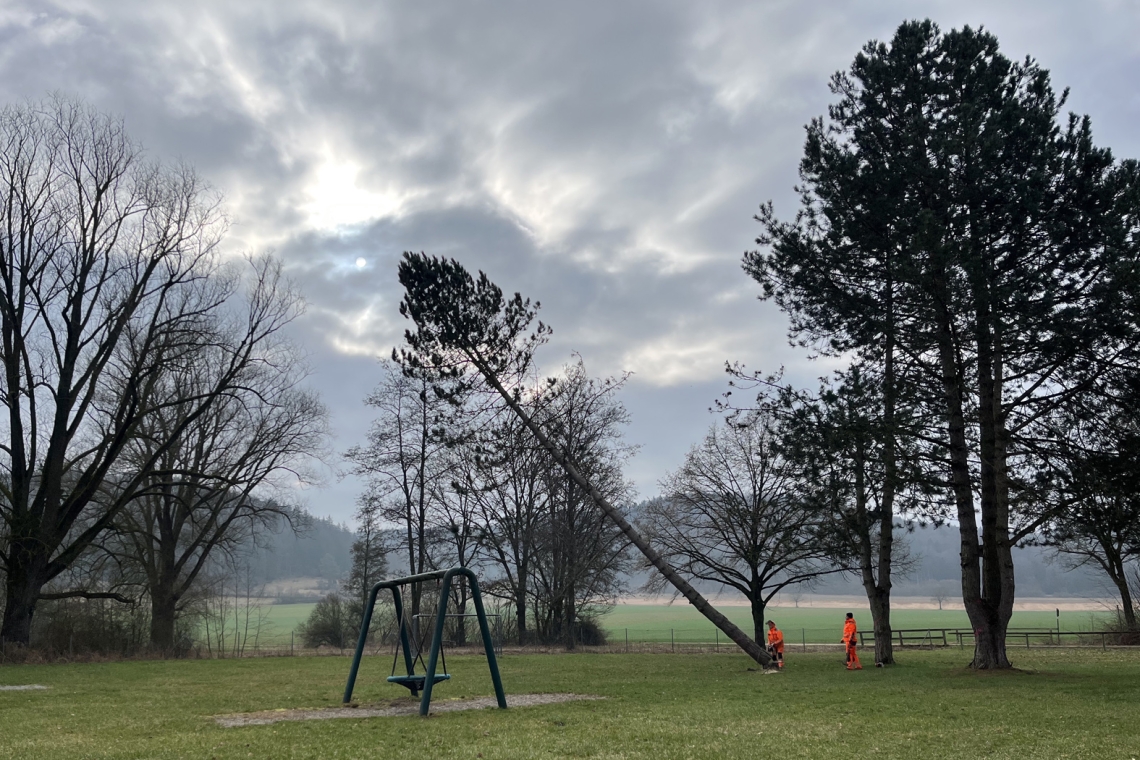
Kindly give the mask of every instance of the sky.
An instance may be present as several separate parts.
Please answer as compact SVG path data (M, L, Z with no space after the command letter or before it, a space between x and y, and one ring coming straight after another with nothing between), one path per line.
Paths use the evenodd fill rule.
M223 195L230 223L224 254L273 251L304 295L308 310L291 328L313 366L309 381L330 408L334 453L363 441L372 417L362 400L378 380L377 359L403 340L395 265L405 249L455 258L510 291L538 300L555 336L537 359L551 373L577 353L594 376L633 373L620 397L632 417L625 438L638 449L626 472L644 498L716 421L709 409L726 388L726 361L809 383L829 369L787 345L785 319L741 270L742 253L755 248L757 206L771 199L780 217L791 217L804 125L832 102L827 83L871 39L889 40L899 22L930 17L944 29L981 25L996 35L1009 58L1032 56L1051 71L1056 88L1071 87L1068 109L1091 116L1096 139L1120 157L1139 157L1140 4L1133 2L884 2L680 2L340 1L0 0L0 105L62 93L123 117L130 134L157 160L188 162ZM300 495L311 511L348 523L363 485L333 456L321 484Z

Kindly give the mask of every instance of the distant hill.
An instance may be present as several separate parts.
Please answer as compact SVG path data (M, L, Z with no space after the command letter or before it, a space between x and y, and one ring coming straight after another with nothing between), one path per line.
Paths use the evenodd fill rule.
M258 535L257 545L247 547L245 552L255 578L263 584L281 579L304 577L335 581L346 576L351 568L351 548L355 533L346 526L340 525L328 518L313 517L309 526L295 535L283 522L273 531L265 531Z
M355 535L351 529L328 518L312 518L310 526L297 536L282 524L273 532L263 532L258 539L258 546L246 549L251 569L259 582L267 583L286 578L316 578L331 582L346 577L351 567L350 551ZM906 574L894 579L893 591L896 595L930 597L940 592L952 597L960 592L958 532L954 527L935 528L925 525L901 536L914 562ZM1051 550L1039 547L1025 547L1014 551L1018 596L1099 597L1114 596L1102 575L1090 569L1071 570L1054 558ZM859 579L849 576L835 576L826 579L813 590L823 594L862 594ZM647 577L642 572L628 576L627 589L636 592ZM712 593L719 588L702 587L702 591Z
M932 596L939 591L955 596L960 594L959 534L956 527L936 528L925 525L901 536L914 562L909 572L893 581L893 593L900 596ZM1090 569L1070 570L1054 556L1054 551L1041 547L1031 546L1013 550L1018 597L1056 596L1061 597L1099 597L1114 594L1106 589L1106 578ZM858 578L837 578L828 579L815 590L820 593L863 593Z

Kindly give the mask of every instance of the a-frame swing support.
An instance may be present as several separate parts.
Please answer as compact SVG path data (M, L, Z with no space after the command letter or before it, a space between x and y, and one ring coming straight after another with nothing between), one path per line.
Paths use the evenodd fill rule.
M454 577L462 576L468 579L476 614L499 707L505 709L507 705L495 654L493 643L477 579L473 571L463 566L379 582L372 587L365 609L359 636L344 694L343 703L350 704L377 597L380 591L388 588L392 591L399 635L398 646L402 648L408 678L415 677L413 656L410 649L406 626L403 619L404 613L400 587L417 582L441 580L439 603L420 703L420 716L428 715L442 641L451 584Z

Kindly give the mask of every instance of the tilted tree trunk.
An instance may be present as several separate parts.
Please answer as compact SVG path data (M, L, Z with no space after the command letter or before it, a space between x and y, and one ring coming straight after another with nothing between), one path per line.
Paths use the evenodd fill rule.
M767 667L772 661L765 648L754 640L717 610L665 561L660 555L634 528L617 508L586 480L570 457L550 440L542 429L530 417L514 397L501 383L496 375L477 356L467 353L468 357L484 378L535 436L538 441L576 484L586 492L597 506L611 519L631 542L687 601L760 665Z

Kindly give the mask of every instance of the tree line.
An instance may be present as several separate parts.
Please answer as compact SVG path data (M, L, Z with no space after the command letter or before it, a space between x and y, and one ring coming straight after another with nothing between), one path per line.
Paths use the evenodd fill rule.
M406 295L400 309L414 324L398 357L406 374L446 399L470 392L532 437L566 476L670 585L761 664L769 660L756 641L770 589L843 569L859 574L874 617L877 662L891 664L890 595L901 559L894 537L913 515L958 527L962 598L975 633L974 669L1009 668L1005 639L1015 597L1014 547L1043 539L1076 560L1101 566L1118 588L1129 627L1136 626L1128 575L1138 555L1135 473L1140 193L1137 165L1095 145L1088 117L1059 117L1068 93L1055 94L1047 71L1031 59L1016 63L1003 56L993 35L969 27L945 33L928 21L901 24L891 43L868 42L848 71L834 75L829 116L809 123L800 173L800 209L792 221L781 220L770 203L760 208L761 248L744 256L744 270L789 317L792 342L846 365L810 390L732 364L733 385L749 390L749 400L724 402L729 415L664 483L666 492L640 520L597 483L585 453L563 440L530 399L534 352L550 332L536 317L538 306L517 294L510 299L482 273L473 278L458 262L408 253L399 268ZM698 578L735 587L754 601L754 639L725 619L691 584Z
M457 565L479 568L484 575L483 590L510 617L505 630L519 644L595 642L601 635L593 619L615 600L631 562L627 543L589 498L536 443L531 432L515 420L498 414L479 397L454 384L434 386L423 377L408 374L396 359L381 363L382 380L366 402L377 413L366 442L346 454L368 484L357 513L358 537L347 587L353 605L344 619L357 622L369 587L384 576L412 575ZM563 368L559 376L530 384L520 395L562 445L578 454L597 486L615 500L632 501L632 488L622 475L622 465L631 452L620 436L629 416L615 397L624 381L591 379L580 360ZM418 584L410 588L409 615L434 608L425 605L425 589ZM455 588L455 610L466 610L468 589L461 583ZM464 626L456 626L455 634L462 642L467 635Z

